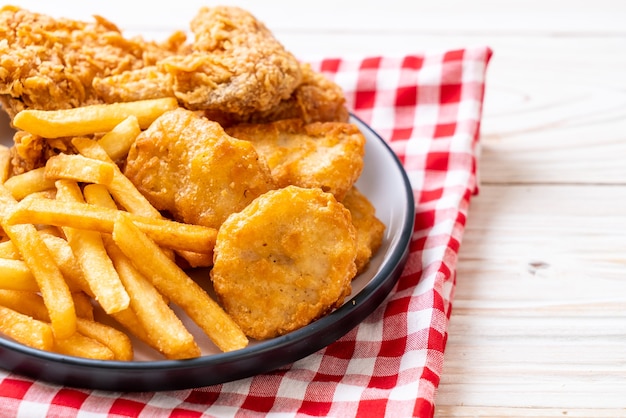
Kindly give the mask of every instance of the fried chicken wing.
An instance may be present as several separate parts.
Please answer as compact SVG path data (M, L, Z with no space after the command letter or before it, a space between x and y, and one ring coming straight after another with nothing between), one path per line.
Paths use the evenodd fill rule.
M265 158L270 168L274 179L279 187L294 185L305 187L318 187L327 192L332 193L340 202L361 174L365 149L365 138L355 125L347 123L319 122L307 124L298 119L288 119L265 124L245 124L233 126L225 129L231 136L252 142L258 153Z
M385 224L377 218L375 208L369 200L354 186L346 195L342 202L345 207L350 211L353 223L357 232L357 254L355 262L357 267L357 272L360 273L366 268L371 258L378 250L382 244L385 228Z
M174 94L185 108L194 110L203 109L241 115L268 110L289 97L301 80L300 62L279 43L268 29L250 13L239 7L203 7L190 24L195 37L190 53L170 56L158 62L155 66L95 80L94 86L101 96L108 102L136 100L138 96L149 97L160 97Z
M194 112L180 108L164 114L138 136L128 155L124 173L158 210L167 211L178 221L218 228L229 215L244 208L254 199L275 187L269 169L257 153L251 143L233 138L227 135L219 124L198 116Z
M248 336L257 339L266 339L281 335L304 326L340 306L351 291L351 281L357 271L354 262L356 251L356 233L348 211L329 194L317 189L309 189L289 186L262 195L240 212L230 216L219 230L214 253L214 264L211 275L215 291L226 310Z

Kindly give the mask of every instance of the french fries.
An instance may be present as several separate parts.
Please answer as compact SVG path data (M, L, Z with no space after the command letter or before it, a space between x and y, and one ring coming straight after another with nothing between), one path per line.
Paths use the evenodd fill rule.
M0 305L0 331L17 341L25 345L43 350L52 350L54 346L54 338L50 326L27 315L22 314L6 307Z
M20 290L24 290L32 292L37 292L39 289L36 281L29 268L22 260L8 259L0 258L0 289Z
M103 184L109 184L113 179L116 167L114 164L84 157L80 155L74 155L60 154L48 159L45 168L45 178L54 180L59 179L69 179L80 182Z
M132 344L128 336L122 332L110 326L105 325L101 323L83 318L79 318L77 324L77 329L79 333L96 341L108 348L113 354L114 360L127 361L132 360L133 356L133 349Z
M136 117L141 129L145 129L159 116L165 112L179 107L175 98L163 98L123 103L99 104L70 109L43 111L45 110L22 110L13 118L13 124L17 128L45 138L75 137L88 135L96 133L109 132L131 115Z
M124 285L130 296L130 304L142 329L141 339L169 359L179 359L196 357L200 355L200 350L192 336L166 302L164 298L150 282L134 266L131 260L127 258L114 242L111 236L105 234L103 238L106 250L114 264ZM88 203L113 209L117 206L106 188L97 184L92 184L85 187L83 193Z
M94 339L77 332L64 339L55 339L54 344L53 351L66 355L101 360L115 360L115 354L111 349L102 343Z
M10 172L11 162L11 158L10 149L5 146L0 146L0 183L4 183L8 179Z
M155 243L134 224L130 217L124 214L120 214L115 223L112 236L115 242L126 256L132 260L144 260L134 265L143 275L151 280L153 285L174 303L181 307L194 322L199 325L217 346L224 351L231 351L245 347L248 343L248 339L239 327L207 293L175 264L170 258L165 255Z
M146 217L157 218L161 218L161 215L137 189L132 183L121 171L116 165L111 182L107 186L109 191L119 203L129 212ZM85 138L76 138L71 142L78 150L80 154L88 158L108 163L113 163L113 159L104 148L98 142Z
M176 99L157 99L56 111L24 110L13 119L16 127L45 138L69 138L77 154L61 154L48 158L44 166L16 175L9 175L10 157L8 150L0 149L0 224L8 239L0 244L0 333L25 345L66 355L103 360L129 361L135 357L131 336L147 344L167 359L185 359L203 355L195 338L182 319L170 306L170 301L175 304L223 351L237 350L249 344L245 334L220 306L175 262L174 251L192 266L210 266L218 230L165 219L122 172L116 162L124 159L138 134L162 113L177 106ZM84 136L98 134L95 139Z
M46 177L46 170L45 166L40 168L31 170L21 174L11 177L4 182L4 186L10 191L15 199L19 201L25 197L34 193L55 188L54 187L54 179L50 179Z
M96 142L103 148L109 157L114 161L124 158L127 154L131 146L141 131L141 129L137 116L131 115L117 125Z
M108 238L105 242L108 253L117 269L124 284L131 297L131 307L145 332L145 342L163 354L168 359L179 359L196 357L200 355L200 350L193 337L165 301L163 297L152 284L136 269L131 261L122 252L112 240Z
M4 186L0 185L0 205L3 209L0 224L5 232L13 242L34 276L49 312L53 330L58 338L68 337L74 333L76 328L76 317L74 305L69 288L56 264L52 261L52 257L47 247L32 224L10 225L6 223L6 211L15 206L16 202L11 194Z
M130 302L129 297L110 259L107 254L99 232L69 227L64 227L63 230L67 238L68 243L82 269L85 279L98 302L107 313L114 313L128 308ZM75 182L68 180L60 180L56 182L57 192L57 199L78 203L82 203L83 199L82 192Z
M47 201L41 200L24 200L17 204L7 219L7 224L11 225L24 223L53 225L63 227L69 227L106 233L112 233L115 221L120 211L87 203L63 201L57 200ZM211 254L214 246L217 233L215 229L201 226L181 223L164 219L158 219L129 214L133 222L145 233L158 244L172 249L193 251L200 253Z

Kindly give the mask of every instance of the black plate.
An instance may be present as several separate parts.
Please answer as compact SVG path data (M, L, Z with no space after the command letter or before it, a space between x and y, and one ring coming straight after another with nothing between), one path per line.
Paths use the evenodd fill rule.
M185 360L161 360L148 356L131 362L93 360L62 355L31 348L0 336L0 367L33 378L69 386L118 391L150 391L183 389L218 384L268 372L312 354L337 340L356 326L382 303L397 282L406 261L414 223L414 198L408 178L401 164L389 146L370 128L358 118L353 117L353 122L357 124L367 139L365 165L357 186L376 207L378 216L387 226L382 246L366 270L354 280L352 294L339 309L307 326L283 336L262 342L253 342L244 349L226 353L205 351L202 357ZM6 144L11 142L8 128L1 132Z

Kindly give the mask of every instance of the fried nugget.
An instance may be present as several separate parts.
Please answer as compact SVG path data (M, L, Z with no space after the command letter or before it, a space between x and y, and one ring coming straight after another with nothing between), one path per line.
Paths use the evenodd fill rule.
M124 173L156 209L170 213L178 221L218 228L229 215L242 209L260 195L275 187L268 167L255 150L251 143L233 138L227 135L220 125L197 115L191 111L180 108L163 114L146 130L139 135L129 151Z
M330 194L317 189L307 189L293 186L288 187L263 194L240 212L232 215L224 222L218 233L214 254L214 265L211 276L216 294L226 310L248 336L260 340L282 335L302 327L339 307L351 291L351 281L356 273L356 234L349 211Z
M357 254L355 262L357 267L357 273L361 273L367 266L373 255L377 252L381 245L386 227L384 223L376 217L376 212L375 208L369 200L354 186L346 195L342 202L343 204L351 213L352 221L356 228L357 234Z
M348 123L328 122L318 122L307 124L298 119L288 119L265 124L242 124L226 128L227 133L237 138L250 141L261 156L267 161L274 179L278 187L293 185L304 187L318 187L333 194L337 200L341 201L360 175L363 168L363 159L365 151L365 138L356 125Z

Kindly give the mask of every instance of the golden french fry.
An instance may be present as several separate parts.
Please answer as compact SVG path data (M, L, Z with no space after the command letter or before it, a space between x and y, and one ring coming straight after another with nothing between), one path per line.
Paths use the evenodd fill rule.
M8 225L28 223L29 224L42 224L76 228L107 233L111 233L117 217L122 211L101 207L93 204L61 201L26 200L19 203L15 206L6 219ZM217 234L215 229L197 225L186 224L164 219L157 219L128 214L140 230L145 233L158 244L165 247L178 250L185 250L199 253L212 254Z
M64 277L71 291L73 292L80 290L92 295L91 290L82 270L68 242L64 238L40 232L41 237L48 248L55 262L58 266Z
M105 184L109 184L113 179L115 170L117 168L114 164L78 155L59 154L48 159L45 168L45 177L52 180L61 179L69 179L79 182Z
M185 327L181 321L165 302L162 295L156 289L151 282L141 275L130 261L110 238L105 240L105 246L131 298L131 307L146 332L146 337L150 341L150 345L163 354L166 358L173 359L191 358L199 356L201 352L192 335Z
M70 290L60 270L53 260L49 250L32 224L10 225L6 222L6 213L15 206L16 202L9 190L0 184L0 207L2 207L0 214L0 223L5 232L13 242L24 261L34 276L44 300L45 305L48 310L55 337L62 338L73 334L76 328L76 314Z
M43 350L51 350L54 345L54 337L50 326L45 323L6 307L0 305L0 331L11 338L20 343L28 346Z
M4 306L25 315L46 323L50 322L49 314L42 297L38 294L30 291L10 290L0 290L0 305Z
M8 241L0 242L0 258L9 259L20 260L21 256L12 241Z
M96 184L90 184L85 186L83 192L85 199L87 203L111 209L116 210L117 206L111 195L106 187L102 185ZM174 254L172 250L164 248L164 251L171 257L169 258L174 258ZM212 258L212 252L206 256Z
M0 145L0 183L3 183L9 178L11 166L11 155L10 148L4 145Z
M54 188L54 180L46 177L45 172L45 167L40 167L9 178L4 182L5 187L8 189L16 200L21 200L25 197L33 193Z
M0 289L20 290L34 292L40 291L39 290L37 283L26 263L21 260L9 259L0 259Z
M97 322L81 318L78 318L77 327L78 332L83 335L97 341L107 347L113 352L115 360L126 361L132 360L133 356L133 348L130 340L126 334L110 326Z
M111 317L121 325L129 332L143 342L152 347L155 348L152 344L152 341L148 337L146 332L133 310L130 307L126 309L109 315Z
M248 339L239 327L208 294L169 258L161 250L156 243L152 240L136 226L127 214L120 213L115 223L112 238L126 256L131 260L137 260L134 264L135 268L151 281L154 286L171 301L182 308L191 319L205 332L218 348L224 351L236 350L247 346Z
M141 131L137 117L133 115L131 115L114 127L111 131L107 133L96 142L104 149L107 154L112 160L116 161L123 158L127 155L130 148Z
M85 278L96 300L107 313L117 312L127 308L129 304L129 297L120 280L119 276L106 252L100 232L69 227L64 227L63 230L67 238L68 243L72 250L83 272ZM57 188L57 199L77 203L82 203L82 194L77 184L69 180L58 180L56 184Z
M52 350L58 353L71 356L102 360L115 360L115 356L113 352L110 348L96 340L77 332L66 338L60 339L55 337L54 342L54 346Z
M34 110L30 109L21 111L14 117L13 123L16 128L46 138L52 138L82 136L111 131L117 125L131 115L137 118L141 129L145 129L157 118L166 111L177 108L178 104L175 98L160 98L130 102L123 102L108 104L100 104L60 110Z
M146 198L122 172L115 164L115 170L112 181L106 185L117 202L119 202L128 212L143 216L157 218L162 218L160 212L150 204ZM96 142L85 138L73 138L72 143L77 149L80 154L86 157L110 163L114 162L107 153L105 149Z
M106 208L113 210L117 210L118 208L116 204L108 190L105 186L97 184L90 184L83 187L83 193L86 203Z

